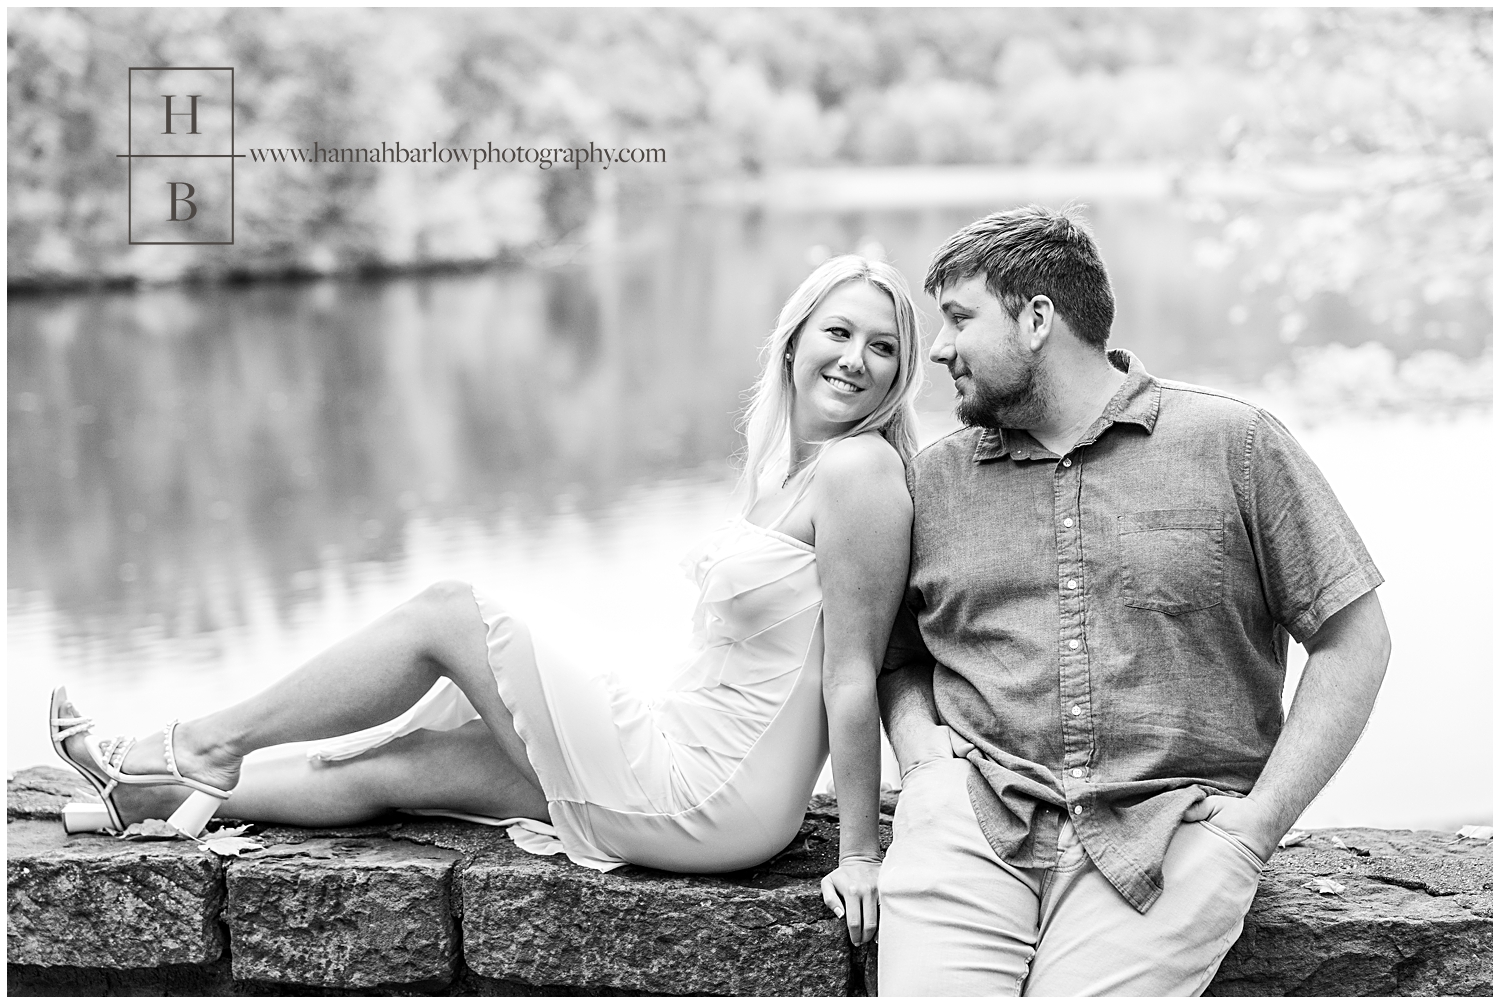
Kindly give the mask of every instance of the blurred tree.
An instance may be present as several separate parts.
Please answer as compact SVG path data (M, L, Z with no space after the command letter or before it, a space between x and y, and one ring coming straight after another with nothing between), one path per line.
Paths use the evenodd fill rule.
M125 67L146 63L235 65L242 147L483 145L664 147L668 165L611 167L619 184L646 186L827 164L1179 163L1266 173L1274 164L1337 167L1350 179L1339 205L1316 209L1274 255L1276 279L1302 299L1322 291L1357 292L1370 311L1397 318L1413 304L1488 289L1491 66L1489 10L736 9L192 10L186 9L18 9L9 16L9 281L14 284L196 274L318 272L484 260L576 234L590 188L527 165L425 165L416 170L358 163L241 165L237 198L245 239L233 249L126 248L121 194Z
M1472 324L1456 325L1450 307L1470 302L1492 313L1492 75L1491 12L1482 8L1380 12L1345 10L1264 12L1249 55L1273 114L1227 121L1221 133L1231 162L1249 166L1313 164L1326 170L1310 184L1334 187L1325 197L1303 206L1294 225L1280 229L1270 247L1260 249L1261 265L1245 283L1245 294L1277 296L1284 340L1295 341L1306 326L1311 303L1328 294L1340 294L1393 334L1408 352L1472 332ZM1234 213L1222 213L1225 249L1250 249L1258 243L1258 228ZM1481 333L1488 344L1488 316Z

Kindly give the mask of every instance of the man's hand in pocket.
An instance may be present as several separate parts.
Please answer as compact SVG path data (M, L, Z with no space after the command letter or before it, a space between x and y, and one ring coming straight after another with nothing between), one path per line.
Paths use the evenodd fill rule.
M935 725L909 737L898 757L903 777L917 767L930 761L963 757L975 747L946 725Z
M1263 862L1269 861L1284 831L1279 830L1268 812L1249 796L1238 798L1215 795L1209 795L1185 809L1182 817L1184 822L1208 821L1242 843Z

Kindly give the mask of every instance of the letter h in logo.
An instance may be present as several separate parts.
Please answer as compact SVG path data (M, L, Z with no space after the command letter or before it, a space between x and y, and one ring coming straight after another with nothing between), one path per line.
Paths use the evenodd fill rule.
M234 183L236 154L234 148L234 72L232 67L131 67L128 80L129 120L128 174L128 231L130 244L234 244Z

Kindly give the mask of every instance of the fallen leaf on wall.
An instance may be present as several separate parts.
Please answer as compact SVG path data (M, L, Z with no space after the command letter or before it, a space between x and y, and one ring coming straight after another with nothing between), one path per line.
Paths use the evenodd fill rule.
M128 826L125 831L118 835L118 839L133 841L175 840L184 838L183 834L164 820L158 819L148 819L141 822L133 823Z
M264 845L255 839L237 836L231 836L217 837L199 841L204 848L221 857L238 857L245 853L263 849Z
M1302 888L1308 889L1323 895L1337 895L1345 892L1345 886L1334 880L1324 877L1316 877L1303 884Z
M252 828L253 824L246 823L241 825L232 827L222 827L203 834L203 839L212 839L243 836Z

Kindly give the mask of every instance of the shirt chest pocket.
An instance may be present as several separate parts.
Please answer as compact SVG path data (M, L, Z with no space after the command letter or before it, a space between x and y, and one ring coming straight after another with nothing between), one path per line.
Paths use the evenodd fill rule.
M1117 519L1121 561L1121 594L1124 605L1174 616L1217 606L1223 601L1225 532L1223 512L1213 509L1150 510L1121 516Z

